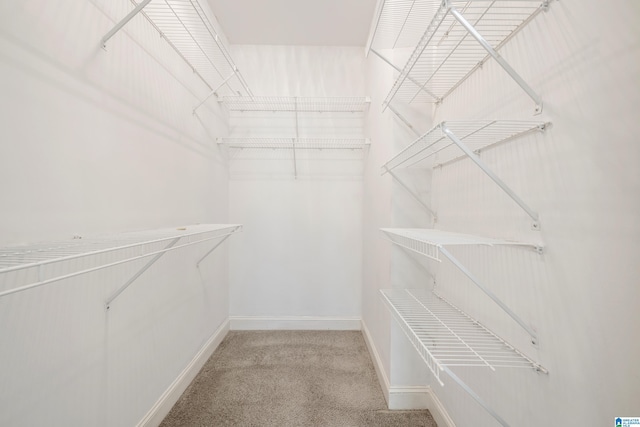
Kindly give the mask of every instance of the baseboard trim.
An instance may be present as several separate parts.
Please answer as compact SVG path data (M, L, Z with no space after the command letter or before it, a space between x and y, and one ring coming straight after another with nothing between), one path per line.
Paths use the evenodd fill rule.
M405 410L428 409L439 427L455 427L455 424L430 386L391 386L380 357L368 328L363 319L361 326L365 342L374 363L374 367L387 404L390 410Z
M386 403L389 405L389 396L390 384L380 357L369 331L363 319L361 325L361 330L362 330L365 343L372 358L374 366L378 379L380 386L381 386Z
M455 424L442 404L431 387L428 387L428 397L427 408L430 412L439 427L456 427Z
M160 424L183 393L196 376L227 334L230 328L228 319L216 330L180 374L172 383L149 411L140 421L136 427L158 427Z
M245 316L231 316L229 320L231 330L360 330L361 322L360 318L323 317L303 316L269 317Z

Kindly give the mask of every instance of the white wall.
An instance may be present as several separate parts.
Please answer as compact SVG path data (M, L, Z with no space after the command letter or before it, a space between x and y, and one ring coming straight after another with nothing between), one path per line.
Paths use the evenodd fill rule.
M298 178L294 177L292 154L275 155L266 150L251 162L233 158L230 163L230 217L244 224L244 232L231 245L231 288L230 311L232 317L269 318L305 316L340 319L360 319L360 307L362 236L362 155L348 159L349 153L327 156L297 153ZM253 94L260 96L365 96L364 71L364 56L359 48L284 46L233 46L232 52L239 68L252 83ZM266 117L260 114L232 115L230 136L295 136L295 116L289 113L267 113ZM363 133L362 115L324 113L320 115L305 113L299 117L299 137L327 135L353 137ZM261 327L269 327L266 319Z
M453 253L539 333L538 347L528 344L529 337L448 263L431 267L440 291L549 369L549 376L525 370L499 370L495 373L476 369L453 370L513 426L577 425L612 425L614 417L640 413L639 327L640 315L636 307L640 294L637 277L640 270L635 259L640 253L640 228L636 219L640 206L640 176L636 164L640 156L637 140L640 93L640 48L638 44L638 5L623 0L605 3L569 0L556 2L505 46L501 53L544 98L544 114L532 117L534 104L491 60L436 108L434 122L459 119L527 119L551 121L553 125L545 134L525 137L482 152L482 159L540 214L542 231L532 232L529 218L468 159L434 170L432 202L438 213L437 228L497 237L541 240L547 248L543 256L521 249L456 249ZM457 426L493 426L498 424L452 381L444 377L445 387L430 382ZM365 299L365 320L368 305Z
M129 1L31 1L3 2L0 6L0 126L2 132L0 146L0 246L94 234L169 227L195 223L225 223L228 214L226 170L213 138L227 130L214 102L200 109L197 117L191 114L192 107L210 91L142 16L136 17L109 42L106 52L98 44L102 36L133 7ZM0 424L15 426L49 425L53 426L134 425L141 419L228 315L226 254L223 246L196 271L194 261L210 247L202 244L189 250L168 254L128 289L107 314L104 308L105 298L137 271L142 262L2 298L0 302L0 365ZM2 289L20 285L25 277L0 277Z
M390 316L389 310L381 299L379 290L393 288L414 288L432 283L432 279L417 256L395 247L383 238L380 228L397 227L431 227L433 217L396 181L391 179L390 175L381 175L381 166L417 137L415 133L388 109L384 113L382 103L395 77L393 69L372 53L368 56L367 81L372 100L367 123L367 132L371 135L372 145L365 167L363 223L364 227L363 254L363 320L383 366L385 387L402 388L409 386L426 386L426 368L417 353ZM409 171L397 170L396 174L423 202L430 203L430 171ZM430 111L422 106L422 110L414 107L399 107L398 112L414 126L416 133L424 132L430 128ZM381 54L395 63L400 64L406 59L406 51L383 50Z

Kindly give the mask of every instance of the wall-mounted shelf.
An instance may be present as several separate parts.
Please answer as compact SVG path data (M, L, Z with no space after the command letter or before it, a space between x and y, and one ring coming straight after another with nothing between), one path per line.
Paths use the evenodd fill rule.
M212 92L193 109L195 110L214 94L241 95L252 97L252 93L232 59L227 48L202 7L198 0L144 0L140 1L130 0L135 8L117 24L102 38L101 43L106 48L107 41L113 36L130 20L138 13L142 14Z
M496 239L431 229L382 228L387 240L399 246L437 261L441 261L440 254L445 257L489 297L530 335L533 343L537 342L537 336L534 330L493 293L488 286L484 284L456 258L444 246L474 245L497 246L517 246L531 248L542 254L542 246L537 244Z
M432 13L430 8L421 3L421 8L412 9L407 16L417 15L423 18L432 14L431 20L411 55L384 101L384 105L389 105L394 99L405 103L426 102L441 102L477 69L481 67L492 56L509 75L535 102L537 113L541 112L542 102L540 97L497 52L511 37L527 24L539 13L547 9L549 0L490 1L442 0L439 8ZM396 2L387 0L379 17L382 25L384 16L392 16ZM387 38L385 26L379 25L376 31L382 33L374 36L374 40ZM392 27L397 25L397 19L386 19ZM413 17L410 22L415 22Z
M443 384L440 374L444 367L466 366L485 367L494 370L498 368L531 368L541 372L548 372L544 368L490 331L478 322L432 291L399 289L380 290L391 311L438 381Z
M502 418L449 368L454 367L468 367L487 368L494 371L498 368L525 368L548 374L546 369L528 357L434 292L419 290L393 289L381 291L383 299L389 307L393 316L439 383L445 385L439 375L444 372L468 393L504 427L510 425Z
M307 112L318 113L338 113L342 112L357 113L365 112L370 104L370 99L366 97L282 97L278 96L256 97L250 98L238 96L225 96L221 98L221 102L229 111L244 112L292 112L303 113Z
M415 47L425 32L425 23L431 22L441 3L433 0L381 0L378 5L376 16L373 21L369 40L366 47L367 54L372 49L384 49L411 48Z
M452 122L442 122L414 141L382 166L382 175L389 172L395 177L392 171L397 168L415 165L427 160L431 162L429 166L441 165L465 156L472 160L486 174L511 198L533 219L532 229L536 230L540 229L538 213L531 208L488 167L478 156L479 151L492 145L508 141L532 132L544 131L548 127L549 123L526 121L456 121Z
M0 291L0 297L55 283L70 278L141 259L152 258L132 278L109 297L106 303L107 307L134 281L166 252L209 241L216 240L216 244L198 261L197 265L232 234L241 231L242 226L237 224L203 224L183 227L91 237L85 237L18 247L0 248L0 275L23 271L28 283L15 287ZM118 253L116 261L113 257L101 255ZM85 263L75 263L80 259L91 259ZM65 265L64 269L55 267ZM61 274L61 269L67 272Z

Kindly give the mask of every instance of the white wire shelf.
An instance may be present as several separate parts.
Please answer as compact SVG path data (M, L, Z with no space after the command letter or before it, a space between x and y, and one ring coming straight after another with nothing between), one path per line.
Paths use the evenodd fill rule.
M444 131L445 127L458 137L470 150L476 153L487 147L519 137L531 132L543 131L549 123L529 121L495 121L454 121L442 122L414 141L382 166L383 173L396 168L418 165L425 160L430 159L429 166L441 165L466 156L466 155Z
M384 299L398 323L437 380L443 385L440 375L442 371L449 372L448 367L464 366L489 368L494 371L498 368L526 368L546 373L546 369L519 351L475 320L433 292L421 290L392 289L380 291Z
M386 228L380 228L392 243L437 261L441 261L440 255L444 246L473 245L498 246L520 246L533 248L537 250L541 250L541 245L525 242L521 242L498 239L431 229Z
M241 150L340 150L361 150L365 149L370 145L370 141L365 138L346 138L342 139L338 138L219 138L218 143L225 146L230 149Z
M221 95L227 94L252 96L251 91L238 70L221 38L203 9L198 0L152 0L140 11L144 16L212 91L218 89ZM133 6L138 6L143 1L131 0Z
M203 224L182 227L90 237L75 238L22 246L0 248L0 275L26 270L36 269L36 279L27 284L0 291L0 297L53 283L80 275L129 262L154 256L154 258L142 271L147 268L164 253L207 241L224 239L234 233L241 231L242 226L238 224ZM93 260L89 268L77 269L60 274L60 269L52 268L43 271L43 267L59 265L63 263L69 267L69 262L88 257ZM119 251L125 254L116 261L99 256ZM212 249L198 263L213 251ZM34 275L25 274L28 278Z
M340 113L344 112L353 113L360 113L366 111L370 103L369 97L282 97L278 96L258 97L249 98L240 96L224 96L221 100L222 104L226 106L229 111L250 112L295 112L302 113L306 112L321 113Z
M534 131L544 131L550 123L522 121L481 121L461 122L442 122L420 137L382 166L382 174L389 173L394 176L392 170L400 166L411 166L428 159L432 159L432 165L440 165L465 156L471 160L533 220L532 226L533 230L540 230L539 215L487 166L478 155L480 150L489 146L504 142Z
M489 49L498 50L516 33L548 6L548 0L477 0L473 1L455 0L443 0L427 27L386 98L383 104L388 105L395 99L407 103L422 103L439 102L445 98L471 74L492 56ZM494 57L500 64L536 102L538 111L542 108L539 98L499 55ZM432 13L427 6L423 11L416 12L419 18ZM465 28L464 19L470 28Z
M430 22L440 6L440 2L432 0L382 0L372 30L372 34L367 51L372 48L377 49L389 49L415 47L423 34L425 30L425 23Z

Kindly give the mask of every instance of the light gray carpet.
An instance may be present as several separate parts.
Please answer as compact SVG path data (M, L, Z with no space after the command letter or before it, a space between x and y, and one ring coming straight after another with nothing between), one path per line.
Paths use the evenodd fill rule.
M161 427L186 426L253 426L257 427L318 426L342 426L383 427L409 426L437 427L428 411L388 411L368 352L361 333L356 331L234 331L229 333L162 423Z

